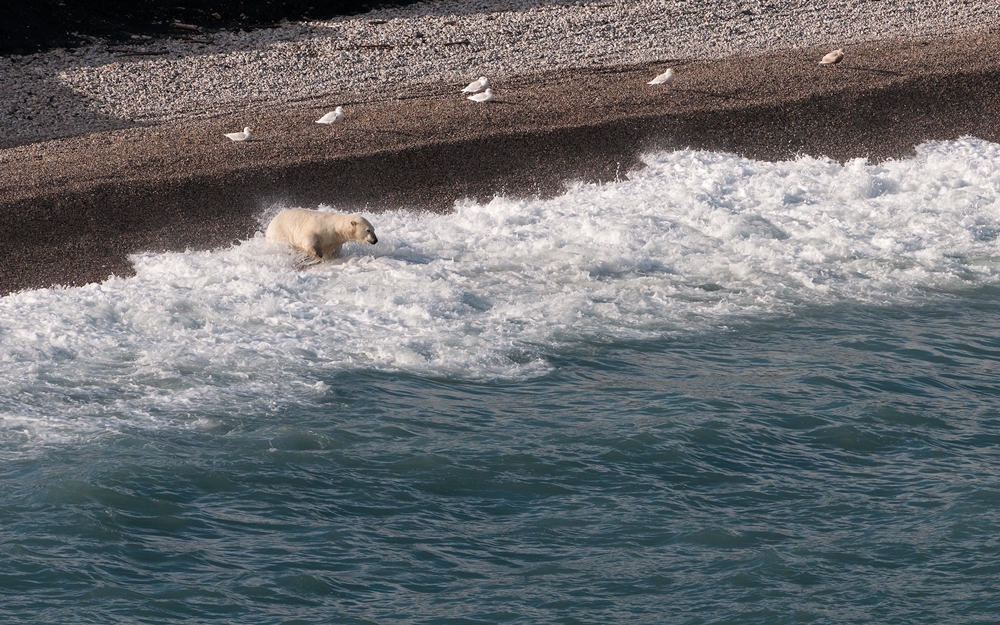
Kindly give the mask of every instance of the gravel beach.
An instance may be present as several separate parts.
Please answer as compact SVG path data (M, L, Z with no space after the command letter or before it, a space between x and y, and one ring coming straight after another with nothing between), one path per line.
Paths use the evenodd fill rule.
M907 155L920 141L972 135L999 142L1000 11L995 3L925 2L794 3L636 2L555 3L486 0L436 2L248 32L186 32L182 38L135 39L135 45L101 44L0 60L0 293L55 284L74 285L130 273L129 253L209 248L252 236L265 209L274 204L330 204L347 209L448 209L457 198L557 194L568 180L610 180L636 166L643 150L690 147L729 151L757 158L778 159L807 154L843 160L856 157L883 159ZM490 77L497 101L480 105L465 100L459 89L482 74ZM342 104L348 118L336 126L316 125L315 119ZM652 87L645 83L668 66L677 72L673 85ZM817 60L837 46L847 58L835 67L820 67ZM255 140L237 145L221 135L251 126Z

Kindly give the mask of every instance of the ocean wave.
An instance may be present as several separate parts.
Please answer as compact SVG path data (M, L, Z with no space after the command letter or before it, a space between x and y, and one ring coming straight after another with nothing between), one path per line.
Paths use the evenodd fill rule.
M334 371L369 369L457 379L524 379L550 371L549 356L586 345L652 340L845 302L879 305L910 305L998 282L1000 218L1000 145L969 138L957 141L924 143L913 158L871 164L861 158L845 163L806 157L775 164L723 154L688 150L648 155L644 167L621 181L602 185L576 184L552 200L497 198L486 204L464 201L447 215L404 211L369 215L381 240L376 247L347 246L343 258L298 271L289 253L267 245L261 235L223 251L135 255L136 276L82 287L26 291L0 299L0 415L5 438L66 408L94 427L95 419L140 418L151 425L189 411L259 408L326 391L316 383Z

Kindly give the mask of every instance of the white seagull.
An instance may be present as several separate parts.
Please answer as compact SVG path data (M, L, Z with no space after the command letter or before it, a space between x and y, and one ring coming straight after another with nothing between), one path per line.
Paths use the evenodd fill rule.
M225 136L235 142L242 142L249 141L252 137L252 135L249 127L245 127L242 132L226 133Z
M479 79L471 83L462 90L463 93L477 93L489 87L489 81L485 76L481 76Z
M339 106L332 112L327 113L315 122L321 124L335 124L343 121L344 117L343 106Z
M492 89L488 88L483 92L468 96L467 99L477 102L481 103L494 101L494 95Z
M820 65L835 65L841 62L845 56L843 50L839 48L825 55L819 62Z
M669 84L673 82L674 78L674 71L671 67L664 72L657 76L647 83L649 85L654 85Z

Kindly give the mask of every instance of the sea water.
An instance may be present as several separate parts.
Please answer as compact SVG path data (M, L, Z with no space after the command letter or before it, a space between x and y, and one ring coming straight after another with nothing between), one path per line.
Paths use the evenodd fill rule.
M807 158L771 163L691 150L647 155L644 167L611 184L573 184L560 198L459 203L450 214L399 211L370 215L380 244L347 247L341 259L300 268L301 260L257 237L221 251L136 255L136 276L86 286L20 292L0 299L0 623L980 623L1000 620L1000 146L972 138L921 145L914 157L878 163Z

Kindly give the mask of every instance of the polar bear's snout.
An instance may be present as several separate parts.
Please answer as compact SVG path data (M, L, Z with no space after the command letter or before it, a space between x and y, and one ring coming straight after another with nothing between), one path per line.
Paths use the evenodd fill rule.
M373 244L377 244L378 242L377 236L376 236L374 232L369 232L367 237L366 239L368 243Z

